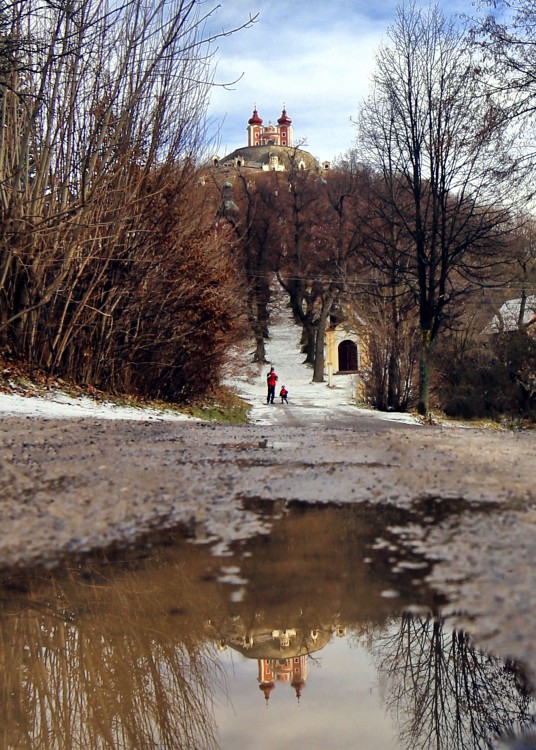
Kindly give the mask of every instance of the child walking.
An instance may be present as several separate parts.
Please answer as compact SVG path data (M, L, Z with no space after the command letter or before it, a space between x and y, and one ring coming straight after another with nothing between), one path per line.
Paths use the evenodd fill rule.
M288 405L288 390L287 390L285 385L282 385L280 392L281 403L287 403Z

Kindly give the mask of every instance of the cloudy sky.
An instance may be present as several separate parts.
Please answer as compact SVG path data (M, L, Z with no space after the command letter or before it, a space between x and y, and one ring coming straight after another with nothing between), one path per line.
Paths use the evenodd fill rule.
M213 133L219 126L219 144L215 151L220 157L247 143L246 127L255 102L265 124L276 122L285 103L288 115L293 121L295 143L304 141L307 149L320 160L330 160L351 148L354 137L353 121L359 100L366 94L374 61L374 52L393 20L399 0L220 0L220 7L211 18L210 28L219 31L236 27L258 13L257 22L251 27L219 41L216 54L218 82L229 82L241 77L229 90L218 88L213 90L209 112ZM440 0L446 14L471 11L472 0ZM206 10L218 5L208 0Z

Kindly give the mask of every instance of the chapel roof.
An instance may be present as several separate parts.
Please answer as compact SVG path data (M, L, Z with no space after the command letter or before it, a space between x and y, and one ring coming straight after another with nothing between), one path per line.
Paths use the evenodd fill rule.
M280 117L277 121L279 125L289 125L293 122L292 121L288 116L285 108L284 108Z

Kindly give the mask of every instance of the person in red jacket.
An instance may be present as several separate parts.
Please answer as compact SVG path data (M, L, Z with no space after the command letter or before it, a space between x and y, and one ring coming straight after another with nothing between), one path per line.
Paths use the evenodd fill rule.
M278 377L275 372L274 367L270 367L270 371L267 375L267 384L268 388L267 399L267 403L274 403L276 383L277 383Z
M281 403L283 404L284 402L288 404L288 391L285 386L286 385L282 385L280 392Z

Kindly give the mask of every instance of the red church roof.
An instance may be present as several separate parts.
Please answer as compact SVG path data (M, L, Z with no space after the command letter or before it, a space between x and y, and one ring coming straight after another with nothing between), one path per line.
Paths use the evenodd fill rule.
M259 685L259 689L263 692L267 703L270 697L270 694L275 687L275 685L273 681L269 682L264 682Z
M292 121L288 116L286 110L287 109L283 109L281 116L277 121L279 125L290 125Z
M248 124L253 125L261 125L263 121L262 120L259 116L257 111L256 108L253 110L253 114L251 118L249 119Z

